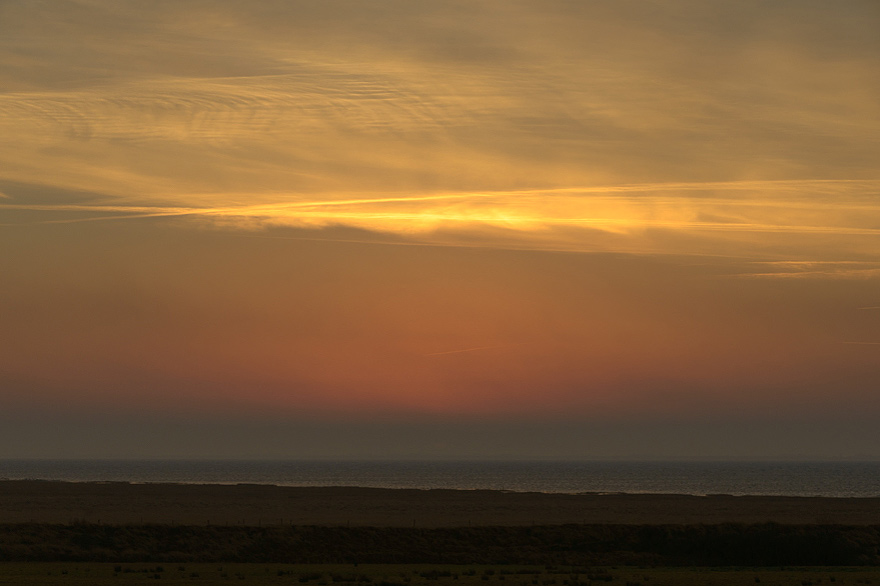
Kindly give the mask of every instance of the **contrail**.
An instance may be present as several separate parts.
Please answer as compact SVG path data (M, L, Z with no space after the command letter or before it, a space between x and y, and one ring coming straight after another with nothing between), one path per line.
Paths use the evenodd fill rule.
M756 189L796 190L850 187L863 188L880 188L880 180L781 180L777 181L741 181L694 183L651 183L557 188L439 193L405 196L371 194L367 197L352 197L335 199L280 201L247 205L193 205L161 206L114 204L43 204L7 203L8 197L2 199L0 210L16 210L102 214L115 214L86 218L62 218L37 223L69 223L106 220L171 216L232 219L241 218L264 218L269 221L314 225L343 224L365 225L380 231L429 231L441 223L499 225L527 232L549 228L583 228L621 232L637 228L653 228L715 232L846 235L875 237L880 235L880 229L870 227L814 225L788 225L769 222L723 222L686 219L660 219L645 217L607 217L598 210L594 216L582 212L568 217L555 214L539 205L534 209L519 209L514 203L520 198L529 199L536 196L605 194L606 199L641 192ZM495 201L492 207L423 207L418 204L434 202L467 202L474 201ZM211 194L179 194L180 201L202 199ZM663 201L649 197L633 199L631 203L659 204ZM281 198L302 197L302 193L278 193L263 195ZM851 202L845 208L875 211L874 207ZM739 202L709 200L708 205L726 205ZM249 194L224 194L227 198L236 195L243 197ZM818 210L823 206L809 204ZM702 203L692 201L698 208Z
M650 191L694 191L710 189L721 190L738 190L795 187L850 186L880 188L880 180L793 180L759 181L685 182L622 184L612 185L575 186L556 188L542 188L456 192L397 197L393 196L292 202L281 202L243 206L195 207L177 206L169 209L182 214L197 213L212 213L245 210L266 210L307 207L339 206L382 203L399 203L477 198L491 198L507 196L591 193L632 193ZM6 204L7 209L16 209L56 211L111 211L125 209L143 210L152 209L145 206L73 205ZM5 194L0 192L0 197L11 198ZM873 205L865 208L874 209Z
M501 344L503 345L498 345L478 347L446 351L436 352L426 354L423 356L434 356L469 352L490 349L508 347L516 344Z
M781 225L754 223L732 223L689 221L636 220L599 217L594 218L533 216L514 216L503 218L493 215L444 213L423 214L417 211L408 213L338 212L325 213L306 210L289 217L328 221L335 220L389 220L412 221L426 218L441 221L451 221L492 223L502 221L517 223L565 226L627 226L633 224L655 227L717 231L773 233L832 234L873 236L880 235L880 228L857 228L799 225ZM297 202L277 204L259 204L248 206L195 207L165 207L110 205L90 205L0 204L0 209L40 211L55 211L117 213L126 213L128 217L184 216L247 217L276 217L288 210L336 205L356 205L361 204L418 201L437 199L463 198L468 196L427 196L419 198L385 198L370 200L355 200L316 202ZM59 223L70 222L62 219Z

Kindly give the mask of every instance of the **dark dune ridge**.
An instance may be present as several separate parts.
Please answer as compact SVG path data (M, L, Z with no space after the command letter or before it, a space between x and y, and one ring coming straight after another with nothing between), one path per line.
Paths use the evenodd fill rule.
M555 525L574 524L659 525L778 523L792 525L880 525L880 498L847 498L714 495L706 496L651 494L584 494L524 493L482 490L423 490L340 487L287 487L264 485L219 485L96 483L75 483L48 481L0 481L0 523L30 523L63 524L74 522L113 524L149 524L257 526L288 525L403 527L438 528L442 527Z

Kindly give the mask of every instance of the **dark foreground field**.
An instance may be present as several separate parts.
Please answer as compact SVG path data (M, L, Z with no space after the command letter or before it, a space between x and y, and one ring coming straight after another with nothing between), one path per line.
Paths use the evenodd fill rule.
M520 564L550 566L595 566L618 565L661 566L786 566L795 565L850 566L880 566L880 526L827 526L762 524L682 525L575 525L512 527L418 528L293 526L253 527L142 525L101 525L77 523L70 525L28 524L0 525L0 561L139 562L183 563L204 562L242 562L305 564L323 563L352 564L422 563L427 564Z
M54 586L118 586L144 584L186 584L192 586L226 585L231 584L317 586L775 586L855 586L880 583L880 569L860 568L677 568L482 566L364 565L321 565L297 566L277 564L108 564L35 563L31 564L0 564L0 584L28 584Z
M0 583L50 583L35 576L71 582L88 574L101 580L154 579L255 579L322 586L346 581L385 586L416 584L439 580L484 582L503 581L510 586L579 586L617 580L621 583L742 583L744 569L719 582L723 573L685 573L674 579L671 568L704 567L759 567L777 573L748 575L749 583L807 584L779 570L783 567L840 567L823 578L825 584L859 576L853 583L872 583L874 570L858 573L845 567L880 566L880 499L861 499L648 495L577 495L435 490L428 491L343 488L292 488L246 485L231 486L9 481L0 485ZM394 579L350 569L367 564L397 564ZM626 567L654 568L638 579L607 568ZM213 565L254 564L232 576L227 569L214 576ZM311 569L316 564L341 564L350 568L346 574ZM410 564L429 564L428 577L411 575ZM213 564L184 576L176 569L194 564ZM520 569L488 574L487 568L502 565ZM281 574L269 570L279 564L292 564ZM24 573L16 578L3 577L19 569ZM440 570L453 563L458 570Z

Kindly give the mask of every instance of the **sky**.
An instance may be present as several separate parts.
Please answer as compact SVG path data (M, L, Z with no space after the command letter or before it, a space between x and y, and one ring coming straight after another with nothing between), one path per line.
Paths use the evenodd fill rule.
M0 0L0 458L605 459L880 460L880 4L873 0L465 0L211 0Z

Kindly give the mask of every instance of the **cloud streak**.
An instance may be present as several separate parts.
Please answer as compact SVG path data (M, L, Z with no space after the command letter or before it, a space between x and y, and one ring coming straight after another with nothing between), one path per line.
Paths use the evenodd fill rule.
M50 216L36 222L67 223L121 219L170 217L189 218L226 228L251 230L276 226L303 228L346 226L428 242L436 241L438 234L462 233L446 243L479 246L492 245L491 230L502 230L506 240L495 244L505 247L583 251L602 250L602 244L577 238L579 233L623 238L646 253L681 252L653 239L657 233L688 234L711 240L728 234L767 235L781 240L767 244L782 249L791 238L851 238L850 250L867 251L879 234L880 208L870 199L880 188L880 181L797 180L793 181L765 181L633 184L560 188L441 193L401 196L324 194L318 199L295 194L227 193L222 197L230 201L275 200L251 205L204 205L213 199L211 194L181 194L174 198L189 205L166 206L125 203L30 204L26 203L2 203L0 210L36 212ZM766 277L771 275L802 278L832 273L824 270L805 271L799 266L797 271L749 274L743 276ZM871 270L834 270L835 276L872 276ZM690 252L702 255L713 251L709 240ZM491 234L477 242L466 234ZM743 194L731 199L726 192ZM827 201L828 194L834 194L834 203Z
M473 352L492 349L505 348L512 346L511 344L502 344L498 345L482 346L462 349L434 352L424 354L424 356L429 357L447 355Z

